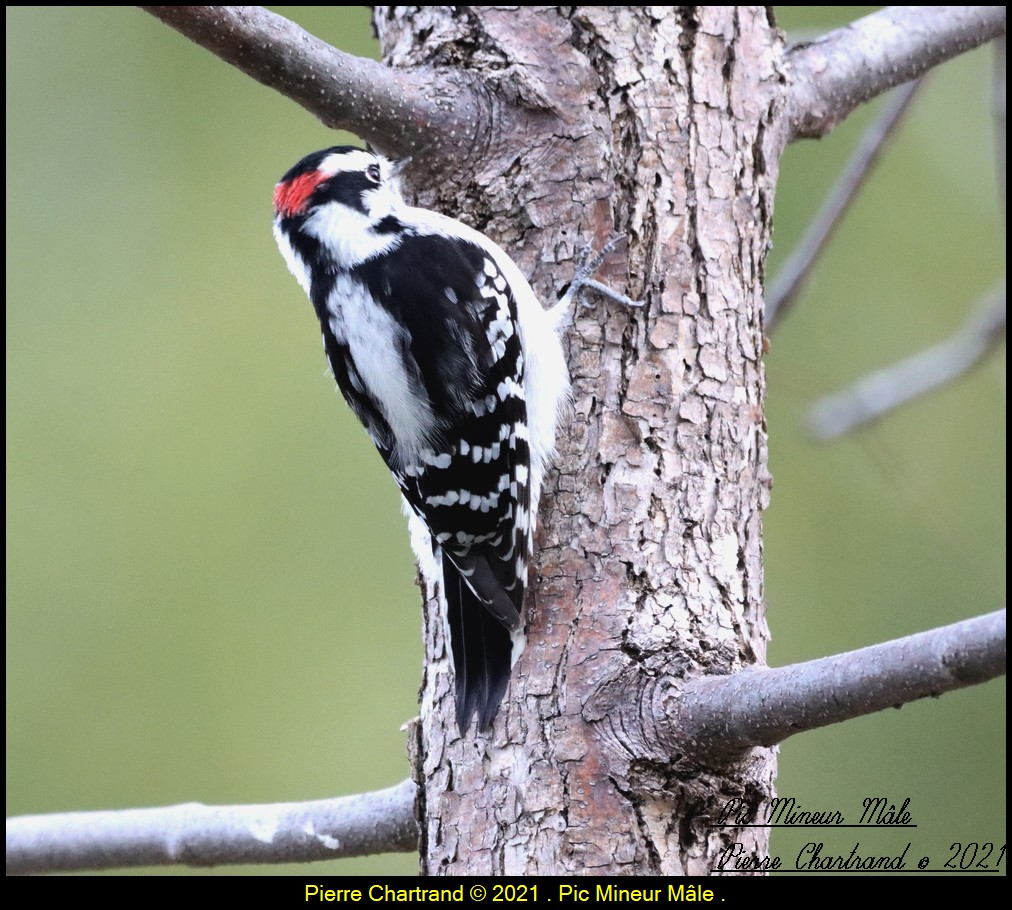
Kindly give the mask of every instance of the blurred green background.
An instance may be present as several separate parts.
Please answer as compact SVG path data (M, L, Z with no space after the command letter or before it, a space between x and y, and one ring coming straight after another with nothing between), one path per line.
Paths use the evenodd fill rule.
M193 800L216 803L302 800L387 787L408 775L401 724L415 714L421 656L418 594L397 495L378 457L329 381L312 311L281 262L270 234L270 194L278 176L307 151L343 141L299 109L136 9L7 7L7 53L7 814L156 805ZM774 337L768 361L770 452L775 488L765 523L771 662L778 665L850 649L997 609L1005 600L1005 346L970 376L841 443L817 446L800 423L815 398L950 334L1004 271L1004 215L996 188L989 88L992 53L984 48L936 71L797 307ZM942 863L952 841L1005 841L1005 714L1003 681L794 738L782 748L779 790L809 809L856 809L864 796L911 797L918 830L827 839L827 849L900 849L907 839ZM878 106L870 106L823 141L791 147L782 164L771 275L796 241ZM328 42L358 55L377 54L364 9L277 8ZM782 26L807 32L847 22L855 9L789 8L780 12ZM414 872L412 856L394 856L314 865L313 872ZM810 834L777 831L773 851L791 857Z

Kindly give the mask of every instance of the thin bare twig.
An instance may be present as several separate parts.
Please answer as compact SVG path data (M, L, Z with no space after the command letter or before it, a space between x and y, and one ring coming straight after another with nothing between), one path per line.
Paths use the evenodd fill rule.
M207 806L195 803L159 808L27 816L7 819L6 872L12 874L182 864L196 866L227 864L302 862L390 852L410 852L417 849L418 830L413 814L415 784L408 779L395 787L360 795L311 802L237 806Z
M805 235L781 268L766 299L765 328L768 334L773 330L796 300L810 275L813 266L838 224L864 184L887 141L893 133L923 82L918 80L900 88L865 134L840 177L830 192L821 209L809 226Z
M863 649L782 668L749 670L731 676L701 678L678 690L657 690L654 710L661 711L671 724L665 734L671 750L703 759L737 755L755 746L775 744L795 734L990 680L1006 672L1006 615L1004 610Z
M801 138L817 138L827 133L860 104L898 85L918 77L934 66L1005 33L1006 9L1001 7L889 7L832 32L815 42L797 47L787 57L793 73L789 99L789 142Z
M888 412L955 379L972 369L1005 337L1006 314L1005 283L976 306L969 320L950 338L898 363L860 379L850 387L820 400L811 410L808 422L814 437L824 440L835 438L876 419Z
M447 71L404 72L338 50L283 17L259 7L186 7L140 7L182 34L265 85L297 102L331 128L349 129L380 150L391 155L409 155L421 149L454 154L462 161L490 128L490 112L467 83L465 75Z

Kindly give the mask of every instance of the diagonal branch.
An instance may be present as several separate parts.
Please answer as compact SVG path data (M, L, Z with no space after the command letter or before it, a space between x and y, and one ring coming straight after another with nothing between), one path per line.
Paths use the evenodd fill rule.
M398 71L372 60L351 55L334 48L287 19L260 7L140 7L261 83L294 100L330 128L350 130L385 153L406 156L422 149L464 159L490 130L490 111L462 74L449 70Z
M898 85L918 77L934 66L1005 33L1006 8L1000 7L890 7L867 16L812 43L799 46L792 50L788 59L793 72L789 98L789 140L820 137L828 132L862 103Z
M1005 288L1003 284L977 306L968 321L951 337L900 362L864 377L848 388L822 399L812 408L809 421L813 435L822 440L834 438L872 421L916 398L932 391L968 372L1005 338L1006 322L1006 303Z
M812 268L842 218L858 194L887 141L891 137L922 83L919 79L901 88L865 134L850 160L800 242L783 265L767 296L764 322L767 333L771 333L797 298L811 273Z
M748 670L731 676L700 678L678 691L657 687L654 696L654 710L666 719L666 729L660 730L670 751L712 761L719 756L732 757L756 746L777 744L792 735L986 681L1004 674L1006 663L1006 613L1001 611L855 651L781 668Z
M311 802L237 806L207 806L195 803L159 808L27 816L7 819L6 872L11 874L183 864L203 867L221 864L302 862L390 852L411 852L417 850L418 830L414 815L415 784L408 779L395 787L360 795Z

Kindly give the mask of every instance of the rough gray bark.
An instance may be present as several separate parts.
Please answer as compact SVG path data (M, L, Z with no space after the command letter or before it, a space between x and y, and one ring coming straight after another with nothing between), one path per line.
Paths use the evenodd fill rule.
M553 301L572 272L574 255L589 242L600 246L616 229L628 234L628 254L611 256L602 279L648 304L635 312L602 302L580 311L567 341L574 388L573 413L560 432L559 473L548 480L529 608L529 641L490 737L457 737L447 647L434 605L426 613L427 666L415 756L422 825L421 870L430 874L705 873L730 841L766 853L763 829L715 829L708 826L730 797L743 797L759 812L773 793L774 751L755 748L745 760L715 771L648 748L652 683L659 676L687 679L765 663L761 520L770 484L763 419L762 286L780 139L776 132L783 94L778 35L762 8L580 8L569 17L549 9L378 9L375 19L386 61L399 67L450 63L475 74L530 112L481 152L480 195L452 185L422 195L423 204L458 213L509 249L545 301Z

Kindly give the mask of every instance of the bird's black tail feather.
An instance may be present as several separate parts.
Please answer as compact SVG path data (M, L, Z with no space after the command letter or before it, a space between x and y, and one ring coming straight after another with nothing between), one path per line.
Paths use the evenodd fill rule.
M509 629L490 612L488 606L479 599L463 579L457 567L444 554L443 571L455 680L456 720L462 736L466 734L473 716L477 714L478 731L484 732L488 730L507 689L512 667L512 638Z

